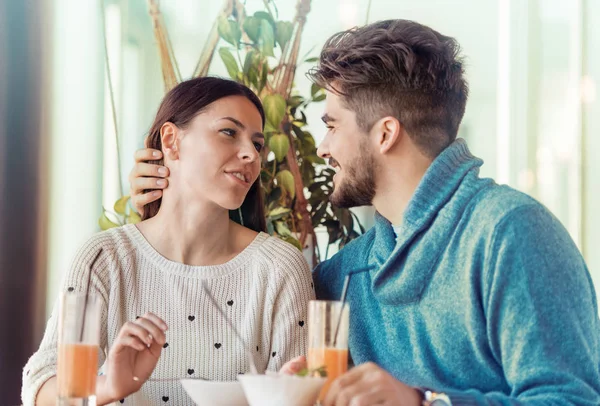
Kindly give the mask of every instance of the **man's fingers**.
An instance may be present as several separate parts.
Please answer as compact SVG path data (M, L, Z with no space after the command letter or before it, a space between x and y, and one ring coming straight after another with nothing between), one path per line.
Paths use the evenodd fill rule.
M131 172L130 176L130 180L140 177L152 177L163 178L169 176L169 171L167 167L161 165L151 164L144 162L137 162Z
M143 213L143 209L145 205L149 203L157 200L162 197L162 190L156 190L154 191L139 195L132 196L132 203L136 209L139 213Z
M162 158L162 152L158 150L156 150L149 148L143 148L145 149L140 149L135 152L134 154L134 158L135 162L142 162L146 161L155 160Z
M330 387L323 403L326 406L337 406L342 405L346 406L351 399L347 397L352 394L357 389L359 389L363 382L368 381L369 375L377 371L378 367L372 363L366 363L352 369L335 380ZM343 393L343 391L345 396L340 397Z
M149 190L156 189L165 189L168 185L168 180L160 178L141 177L137 177L132 179L131 184L131 189L133 193L131 194L139 194L144 190L151 189Z

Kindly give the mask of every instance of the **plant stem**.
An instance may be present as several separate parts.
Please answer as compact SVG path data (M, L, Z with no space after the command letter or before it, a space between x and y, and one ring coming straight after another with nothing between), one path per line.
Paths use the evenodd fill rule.
M114 128L115 142L116 146L118 178L120 194L121 198L124 195L122 180L120 146L116 110L116 104L114 98L114 92L110 67L110 63L108 54L106 30L106 22L104 6L102 2L101 3L102 27L104 43L104 50L108 85L111 105L111 109Z

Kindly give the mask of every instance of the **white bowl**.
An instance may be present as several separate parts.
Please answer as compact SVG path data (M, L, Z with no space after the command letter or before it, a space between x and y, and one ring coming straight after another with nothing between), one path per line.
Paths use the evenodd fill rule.
M249 406L240 382L234 381L209 381L198 379L182 379L181 384L187 393L198 406Z
M276 374L260 375L244 374L246 375L239 375L238 379L241 383L248 402L252 406L311 406L315 404L319 395L321 389L327 380L326 378L314 377L301 377L293 375Z

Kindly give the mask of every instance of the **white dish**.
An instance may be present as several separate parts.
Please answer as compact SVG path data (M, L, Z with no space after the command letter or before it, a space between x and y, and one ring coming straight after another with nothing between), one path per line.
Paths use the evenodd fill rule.
M327 379L318 377L300 377L292 375L275 374L261 375L239 375L238 379L241 383L248 402L251 406L313 406L316 402L320 391Z
M198 406L249 406L244 393L241 383L236 381L230 381L226 382L220 381L209 381L198 379L182 379L181 384L187 393Z

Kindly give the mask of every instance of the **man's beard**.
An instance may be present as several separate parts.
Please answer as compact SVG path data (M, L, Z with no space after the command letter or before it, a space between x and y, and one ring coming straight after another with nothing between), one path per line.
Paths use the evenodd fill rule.
M339 184L334 186L334 192L330 195L330 200L333 205L342 208L347 208L370 205L372 204L376 192L375 175L376 166L374 158L363 149L361 153L350 166L342 168L344 172L343 181Z

